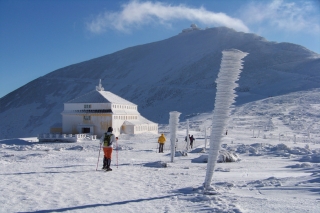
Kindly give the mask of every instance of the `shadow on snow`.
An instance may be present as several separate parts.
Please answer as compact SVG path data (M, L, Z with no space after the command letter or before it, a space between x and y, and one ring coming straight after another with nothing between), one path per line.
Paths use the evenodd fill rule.
M42 210L26 212L19 212L22 213L40 213L57 212L62 212L76 210L86 209L90 208L105 207L117 205L123 205L131 203L136 203L145 201L149 201L161 199L168 198L175 196L177 195L166 195L168 196L157 197L141 199L131 200L124 201L111 203L107 204L95 204L79 206L62 208L58 209L54 209Z

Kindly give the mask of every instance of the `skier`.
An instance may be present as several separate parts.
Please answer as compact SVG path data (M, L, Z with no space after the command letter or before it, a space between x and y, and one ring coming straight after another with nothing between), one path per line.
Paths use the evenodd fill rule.
M161 134L161 135L158 140L159 146L159 153L163 153L164 142L165 143L166 142L166 138L165 138L164 134Z
M193 141L195 140L193 136L194 135L191 135L190 140L190 144L191 150L193 147Z
M107 132L102 136L100 140L100 144L103 144L104 158L103 163L103 167L101 168L107 171L112 171L111 167L110 169L112 153L113 149L113 142L116 142L115 136L112 134L113 128L111 127L109 127Z

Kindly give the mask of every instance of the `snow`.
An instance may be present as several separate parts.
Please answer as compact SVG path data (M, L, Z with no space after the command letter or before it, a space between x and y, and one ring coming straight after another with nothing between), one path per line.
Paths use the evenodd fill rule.
M39 143L36 138L0 139L0 174L1 178L0 195L0 212L145 212L303 212L320 212L320 158L319 107L318 90L302 92L298 92L248 103L234 108L228 124L228 134L222 137L222 153L235 153L238 158L236 162L218 163L214 172L212 185L218 193L214 195L205 194L202 187L205 179L207 164L202 161L208 153L204 152L204 129L212 124L210 112L190 118L190 134L195 136L194 149L183 155L185 147L186 122L179 122L177 134L178 138L176 157L170 163L170 134L168 125L161 125L159 133L165 133L167 140L164 153L157 153L157 140L158 136L150 133L137 135L119 135L118 149L113 151L112 172L104 172L100 170L102 166L102 151L97 172L96 169L99 152L99 141L83 141L76 143ZM271 117L273 128L265 129Z
M87 93L85 94L72 100L68 101L68 103L112 103L123 104L132 105L136 106L136 105L114 94L108 91L100 91L94 90Z

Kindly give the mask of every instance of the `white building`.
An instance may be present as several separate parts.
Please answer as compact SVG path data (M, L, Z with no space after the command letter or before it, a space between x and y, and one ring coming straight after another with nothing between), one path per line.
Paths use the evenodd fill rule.
M129 134L136 134L146 132L158 134L158 124L150 121L139 114L138 110L138 106L108 91L104 91L100 81L99 86L97 86L95 90L69 101L64 104L64 110L62 113L62 134L80 134L84 133L89 134L96 135L100 138L107 130L109 126L113 127L113 133L117 136L122 133Z

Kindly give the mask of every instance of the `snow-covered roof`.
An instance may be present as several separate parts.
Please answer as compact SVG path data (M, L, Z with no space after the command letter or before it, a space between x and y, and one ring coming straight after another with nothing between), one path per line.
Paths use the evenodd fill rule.
M58 123L56 123L51 126L51 128L58 128L62 127L62 123L60 122Z
M121 104L132 105L136 106L136 105L108 91L100 91L94 90L90 92L71 100L66 103L112 103Z
M137 120L124 121L124 124L127 125L134 125L149 124L156 124L153 122L148 120L142 116L139 116L139 119Z

